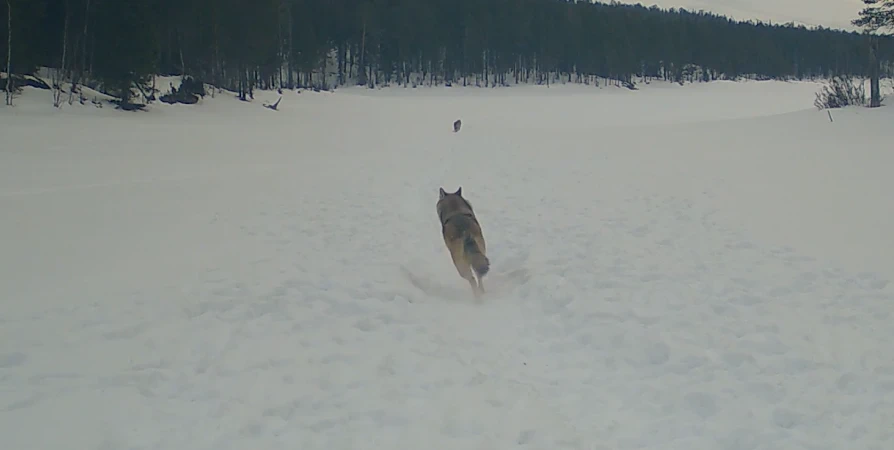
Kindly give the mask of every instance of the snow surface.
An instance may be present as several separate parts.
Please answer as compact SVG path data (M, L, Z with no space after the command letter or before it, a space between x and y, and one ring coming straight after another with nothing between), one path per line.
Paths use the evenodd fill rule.
M341 89L333 93L286 92L278 113L260 107L276 93L246 104L223 94L194 106L153 104L147 112L129 113L78 105L52 109L49 92L28 89L14 108L0 107L0 439L8 450L153 449L613 449L753 450L758 449L894 449L894 285L894 219L890 108L837 110L828 115L811 107L817 83L719 82L681 87L655 83L638 90L566 86L495 89ZM449 261L435 211L438 187L462 188L480 216L492 265L485 298L477 303ZM451 132L456 118L464 120L460 133Z
M807 26L819 26L850 31L858 29L850 22L858 17L860 11L866 6L862 0L647 0L643 1L625 0L619 3L641 4L647 7L655 5L661 8L683 8L690 11L704 10L730 17L736 20L752 20L771 21L775 24L782 24L790 22Z

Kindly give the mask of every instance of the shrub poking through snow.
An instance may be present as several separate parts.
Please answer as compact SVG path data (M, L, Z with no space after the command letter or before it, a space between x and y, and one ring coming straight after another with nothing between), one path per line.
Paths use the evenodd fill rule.
M821 91L816 94L816 98L814 104L818 109L829 109L840 108L848 106L864 106L867 102L864 86L862 82L856 83L848 76L838 76L831 79L829 84L825 85Z

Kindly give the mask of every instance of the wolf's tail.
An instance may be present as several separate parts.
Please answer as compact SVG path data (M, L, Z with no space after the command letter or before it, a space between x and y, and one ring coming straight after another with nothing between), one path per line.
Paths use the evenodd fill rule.
M481 251L477 243L471 235L466 235L464 239L464 249L470 264L478 277L480 278L487 274L489 270L489 260Z

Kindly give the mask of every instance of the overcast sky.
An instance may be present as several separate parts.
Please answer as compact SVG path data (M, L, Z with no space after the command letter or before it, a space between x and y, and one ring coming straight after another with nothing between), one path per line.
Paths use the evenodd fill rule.
M662 8L678 7L696 11L700 9L711 12L728 16L738 20L759 19L776 23L783 23L792 21L806 25L820 25L832 28L851 30L856 29L849 22L858 17L858 13L864 6L862 0L618 0L624 3L640 3L645 6L657 5Z

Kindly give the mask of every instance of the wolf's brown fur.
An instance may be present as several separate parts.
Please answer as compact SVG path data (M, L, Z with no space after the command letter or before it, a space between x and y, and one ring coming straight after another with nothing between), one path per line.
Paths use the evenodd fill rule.
M489 272L489 261L486 255L486 245L480 225L470 203L462 195L462 190L460 186L455 193L448 193L440 188L437 210L442 227L443 238L456 268L460 276L469 282L477 298L484 290L482 278Z

